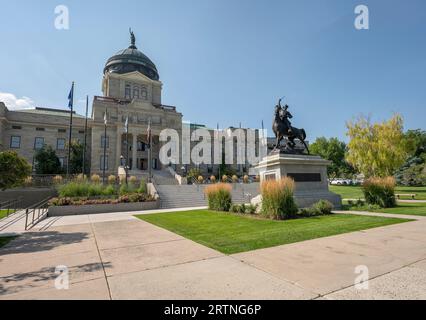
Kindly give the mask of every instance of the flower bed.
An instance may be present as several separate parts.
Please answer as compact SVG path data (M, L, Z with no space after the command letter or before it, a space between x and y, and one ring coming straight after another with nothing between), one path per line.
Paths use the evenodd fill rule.
M57 216L104 213L133 211L137 211L155 209L159 208L159 201L155 198L147 193L147 184L142 180L139 184L136 179L131 179L131 183L119 185L113 184L113 178L109 179L111 184L107 185L100 184L99 179L94 179L92 175L91 182L84 178L77 179L69 183L57 185L58 197L52 199L49 203L49 216Z

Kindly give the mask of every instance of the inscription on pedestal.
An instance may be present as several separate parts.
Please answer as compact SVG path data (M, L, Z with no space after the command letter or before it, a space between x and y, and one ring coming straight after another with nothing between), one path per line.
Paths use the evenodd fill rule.
M321 182L321 174L319 173L288 173L287 176L293 178L295 182Z

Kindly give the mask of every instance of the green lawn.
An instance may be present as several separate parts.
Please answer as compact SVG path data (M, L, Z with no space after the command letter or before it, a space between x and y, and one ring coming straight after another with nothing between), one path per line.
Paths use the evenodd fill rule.
M7 216L7 208L6 210L2 209L4 210L0 210L0 219L1 219ZM12 214L13 212L12 208L9 212L9 214Z
M225 254L232 254L308 240L389 225L411 221L411 220L351 215L334 215L283 221L272 221L224 213L220 213L207 210L192 211L146 215L140 215L138 218L173 232L206 246L217 250Z
M399 203L397 207L393 208L388 208L375 210L371 210L372 212L376 212L394 214L402 214L418 216L426 216L426 203ZM349 208L352 210L360 210L365 211L365 210L354 208Z
M6 245L11 241L15 239L17 237L0 237L0 248Z
M330 191L341 195L343 199L363 199L364 197L363 193L360 186L330 186ZM415 200L426 200L426 187L396 187L396 194L417 194ZM406 199L412 199L407 197ZM404 199L404 197L400 198Z

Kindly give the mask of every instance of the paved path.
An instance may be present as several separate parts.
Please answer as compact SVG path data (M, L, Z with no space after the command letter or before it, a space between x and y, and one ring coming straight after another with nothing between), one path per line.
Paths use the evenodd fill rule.
M165 209L151 210L140 212L108 213L104 214L86 215L55 217L50 217L43 220L34 227L30 232L36 230L45 231L60 226L84 224L90 223L129 220L137 220L134 216L136 214L140 215L145 214L153 214L163 212L168 212L187 211L201 209L206 209L206 207L192 207L194 208L170 209ZM3 236L17 235L25 233L25 214L21 212L0 221L0 237Z
M357 299L397 298L426 299L426 218L415 216L413 222L379 228L239 254L227 256L128 215L100 215L85 217L69 217L41 227L42 231L28 232L0 250L0 299ZM355 268L361 265L367 266L370 274L369 291L354 290ZM54 286L56 277L55 268L61 264L69 268L70 290L57 290Z

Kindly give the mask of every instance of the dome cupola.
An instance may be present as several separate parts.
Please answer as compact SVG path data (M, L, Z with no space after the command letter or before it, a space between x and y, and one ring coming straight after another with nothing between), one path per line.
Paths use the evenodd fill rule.
M157 69L155 65L147 56L137 49L136 44L136 39L134 34L130 28L131 45L126 49L119 51L115 55L108 59L104 69L104 74L108 73L112 73L123 74L138 71L140 72L152 80L159 81L159 75Z

